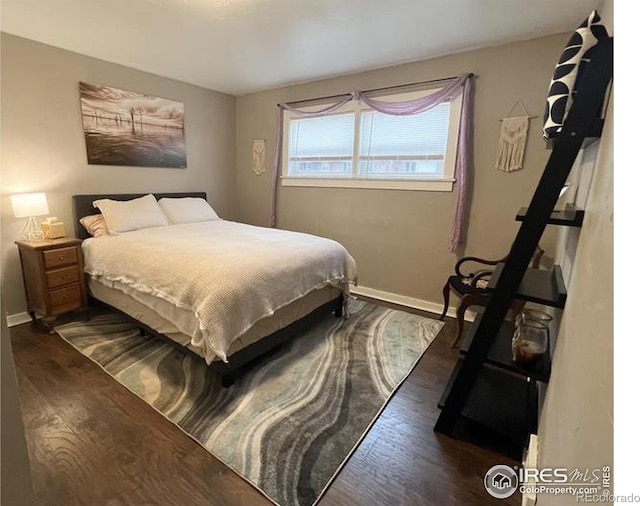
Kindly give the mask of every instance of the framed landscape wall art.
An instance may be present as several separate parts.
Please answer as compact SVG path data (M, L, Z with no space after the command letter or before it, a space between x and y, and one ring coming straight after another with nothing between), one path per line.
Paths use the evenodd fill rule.
M184 120L184 104L174 101L110 87L80 82L80 92L82 117L88 160L88 164L180 168L187 167Z

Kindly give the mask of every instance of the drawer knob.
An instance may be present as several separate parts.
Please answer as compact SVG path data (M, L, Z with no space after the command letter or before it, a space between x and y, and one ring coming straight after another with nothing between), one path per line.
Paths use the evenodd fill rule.
M64 260L65 256L64 258L64 255L59 255L58 258L58 260Z

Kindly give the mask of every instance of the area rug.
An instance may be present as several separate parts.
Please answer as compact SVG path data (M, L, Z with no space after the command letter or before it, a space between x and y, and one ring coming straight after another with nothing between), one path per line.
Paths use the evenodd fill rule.
M396 390L411 371L444 324L438 321L356 300L351 305L351 317L344 319L328 315L312 328L251 365L230 388L222 389L219 380L202 359L165 340L145 334L122 316L112 312L99 314L88 321L76 322L56 327L56 332L78 350L98 364L119 382L157 410L275 503L284 506L306 506L315 504Z

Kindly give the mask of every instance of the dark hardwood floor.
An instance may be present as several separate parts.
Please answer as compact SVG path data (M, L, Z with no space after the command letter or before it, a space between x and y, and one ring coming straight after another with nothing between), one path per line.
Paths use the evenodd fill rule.
M36 496L41 505L268 505L272 503L152 408L127 390L56 335L25 324L11 329L11 333ZM483 485L484 473L495 464L518 464L497 452L432 432L438 413L437 402L458 356L450 347L455 335L455 323L448 320L446 326L390 402L320 501L321 506L348 505L389 506L410 505L518 505L522 499L518 493L507 500L497 500L489 496Z

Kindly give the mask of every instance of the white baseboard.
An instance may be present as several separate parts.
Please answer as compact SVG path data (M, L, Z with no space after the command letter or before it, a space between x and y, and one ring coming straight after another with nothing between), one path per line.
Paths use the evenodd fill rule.
M26 323L31 322L31 316L26 312L16 313L18 314L7 315L7 327L11 327Z
M350 291L354 295L361 295L367 297L408 307L430 312L439 315L441 314L444 308L443 304L437 303L384 291L363 286L352 287ZM456 318L456 307L449 306L447 313L448 317ZM465 321L472 321L475 317L475 312L468 310L465 317Z

